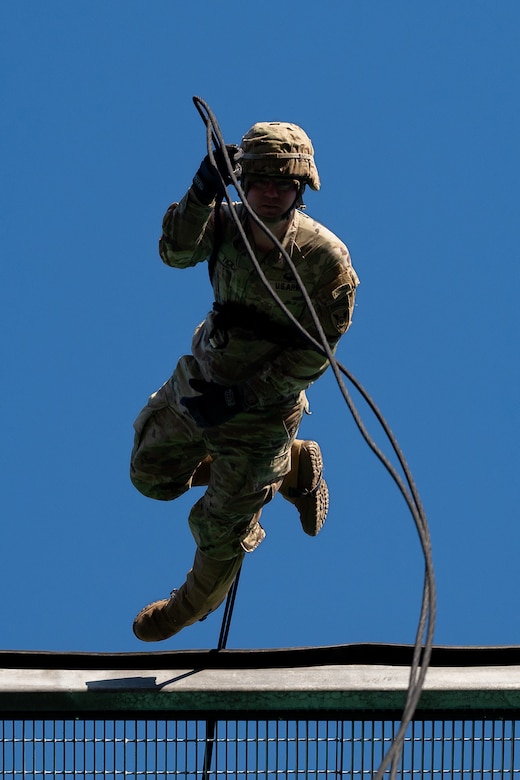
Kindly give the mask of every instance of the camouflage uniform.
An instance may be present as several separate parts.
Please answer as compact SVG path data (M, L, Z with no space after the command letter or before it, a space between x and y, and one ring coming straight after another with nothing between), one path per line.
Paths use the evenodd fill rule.
M191 353L180 358L172 377L151 397L135 422L135 443L131 461L131 479L139 491L152 498L171 500L190 488L193 473L208 454L213 458L207 490L190 511L189 524L199 552L212 561L236 561L259 545L265 534L258 521L263 507L273 496L290 468L290 451L307 404L305 390L327 369L328 361L298 337L256 273L226 206L221 208L218 239L212 205L201 204L191 188L179 203L172 204L165 214L159 249L162 260L171 267L185 268L207 260L218 240L218 253L211 276L216 306L194 332ZM307 288L332 350L351 323L357 279L346 247L335 235L301 211L294 211L282 244ZM225 386L240 386L246 409L218 427L199 428L180 399L197 395L190 382L197 379ZM298 286L280 251L275 248L258 258L265 275L280 298L305 329L319 338ZM260 325L255 328L239 318L224 320L217 309L224 304L237 305L240 310L259 315ZM236 206L241 221L248 233L247 212L242 204ZM194 620L182 618L184 626Z
M135 422L137 439L132 461L132 482L144 494L157 499L173 499L189 489L191 476L199 463L208 453L213 459L209 489L195 506L188 519L198 547L213 558L225 559L235 556L240 549L253 550L263 537L257 514L289 469L289 455L306 403L304 390L326 370L329 362L319 353L302 345L291 349L262 338L250 330L234 325L225 332L218 330L218 315L213 310L197 328L192 341L192 355L182 356L171 379L152 397ZM327 229L300 211L296 211L283 243L308 291L332 348L350 325L357 281L346 247ZM287 328L287 318L264 288L229 217L223 212L224 232L212 280L216 303L261 304L261 311L282 330ZM210 208L199 204L190 190L178 205L170 206L164 219L159 251L164 262L176 268L190 267L208 258L215 238ZM217 428L198 429L180 398L196 394L189 383L193 378L242 387L248 409ZM289 310L308 331L317 338L315 328L297 284L277 248L260 260L267 278ZM244 206L236 207L245 223Z

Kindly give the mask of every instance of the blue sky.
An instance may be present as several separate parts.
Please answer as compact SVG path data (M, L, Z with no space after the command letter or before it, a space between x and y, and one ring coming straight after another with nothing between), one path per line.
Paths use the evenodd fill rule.
M191 98L200 94L214 110L227 142L236 142L256 120L284 120L301 124L314 141L323 190L307 195L307 211L347 242L361 282L354 322L337 355L370 393L392 428L414 475L430 523L438 592L436 645L520 644L517 619L519 526L518 493L518 238L520 6L513 0L374 1L225 3L122 0L9 1L0 4L1 156L2 478L1 649L134 651L216 647L222 612L159 645L140 644L130 629L136 611L182 582L195 550L185 518L200 488L168 505L147 500L134 490L127 477L133 418L189 347L192 330L211 306L212 296L205 268L177 271L164 267L156 253L162 215L169 203L183 196L205 151L205 130ZM420 606L424 563L412 519L393 483L360 436L330 372L308 392L312 409L300 432L322 444L331 496L329 520L316 540L303 535L294 509L279 497L264 510L265 543L245 561L227 647L256 648L371 642L413 643ZM389 451L365 405L358 408L381 445Z

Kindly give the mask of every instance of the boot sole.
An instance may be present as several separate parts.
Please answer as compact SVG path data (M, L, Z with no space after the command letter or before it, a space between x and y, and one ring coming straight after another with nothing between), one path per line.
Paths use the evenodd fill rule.
M298 484L310 485L310 493L292 500L299 512L302 528L307 535L316 536L324 525L329 507L329 494L328 487L323 477L323 461L321 451L317 442L307 441L302 444L299 455L299 463Z

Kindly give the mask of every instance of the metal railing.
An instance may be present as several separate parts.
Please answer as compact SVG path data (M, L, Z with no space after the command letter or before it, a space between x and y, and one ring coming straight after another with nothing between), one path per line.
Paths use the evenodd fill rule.
M0 777L4 780L32 780L76 778L82 780L136 778L201 778L204 771L204 757L207 744L206 720L176 719L172 720L90 720L86 719L48 720L31 719L2 721L0 725ZM330 778L370 778L376 771L395 734L398 723L375 719L352 720L330 719L293 720L281 718L272 720L238 719L216 721L210 777L270 780L276 778L322 780ZM520 726L517 720L475 719L457 720L412 721L407 733L398 777L430 780L454 778L512 778L520 775Z
M0 779L9 780L157 778L259 780L325 780L373 778L396 738L407 687L410 646L354 645L325 648L257 651L180 651L144 654L0 653ZM435 648L418 709L406 730L396 776L407 780L490 779L520 777L520 647L501 648Z

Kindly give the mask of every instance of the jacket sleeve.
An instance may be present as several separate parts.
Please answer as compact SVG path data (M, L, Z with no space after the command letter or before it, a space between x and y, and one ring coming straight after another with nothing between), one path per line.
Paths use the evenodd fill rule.
M173 203L167 210L162 222L162 235L159 242L159 254L164 263L172 267L181 268L193 266L207 258L211 252L214 230L211 218L212 206L206 206L200 203L190 188L186 194L179 203Z

